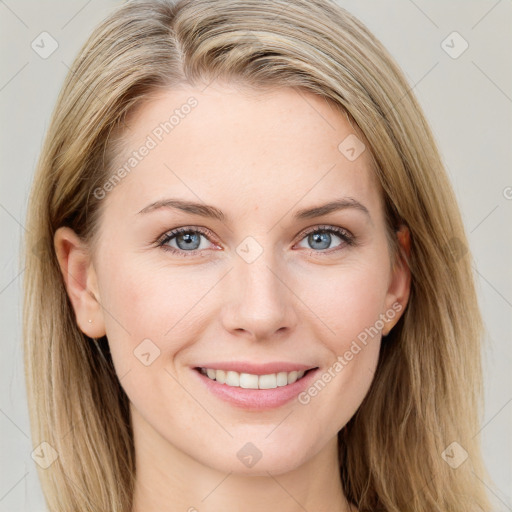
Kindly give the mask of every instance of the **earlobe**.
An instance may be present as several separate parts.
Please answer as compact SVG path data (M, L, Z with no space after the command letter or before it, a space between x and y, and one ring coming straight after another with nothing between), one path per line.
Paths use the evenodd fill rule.
M83 333L92 338L98 338L105 335L104 321L97 284L96 275L87 247L76 233L70 227L60 227L54 235L54 246L66 289L74 310L78 327Z
M408 228L403 224L396 233L400 250L393 268L386 301L387 310L390 314L385 313L386 318L385 325L382 331L383 336L388 335L392 328L397 324L405 309L409 300L411 281L411 272L408 263L410 256L410 233Z

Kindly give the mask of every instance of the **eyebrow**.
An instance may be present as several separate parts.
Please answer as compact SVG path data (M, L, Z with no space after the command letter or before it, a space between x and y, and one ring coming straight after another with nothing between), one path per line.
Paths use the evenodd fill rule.
M371 218L369 211L365 206L358 201L352 198L340 198L342 199L337 199L323 205L306 209L299 210L294 216L297 220L314 218L329 214L330 213L335 211L353 208L363 212Z
M226 217L222 211L213 206L179 199L163 199L150 204L138 212L139 214L148 213L158 209L166 208L167 209L177 209L186 212L205 217L224 221Z
M138 212L139 214L148 213L162 208L179 210L201 216L207 218L215 219L224 222L227 218L223 211L211 205L178 199L171 198L157 201L150 204ZM333 212L346 209L355 209L363 212L371 218L370 214L367 208L357 200L348 197L334 200L323 205L299 210L295 213L294 218L296 220L310 219L326 215Z

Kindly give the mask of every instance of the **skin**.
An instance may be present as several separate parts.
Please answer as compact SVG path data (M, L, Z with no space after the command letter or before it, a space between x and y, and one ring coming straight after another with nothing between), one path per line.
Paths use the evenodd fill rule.
M189 86L166 91L144 104L129 120L125 151L117 160L122 163L172 111L194 96L199 104L102 200L103 214L94 252L66 226L55 233L55 247L79 327L91 338L107 335L118 377L131 402L137 470L133 512L244 510L248 512L273 509L281 512L351 510L342 492L337 457L337 433L356 412L371 384L380 349L380 335L374 337L306 406L294 400L276 409L262 411L246 410L230 405L209 393L191 369L201 362L227 360L264 362L280 360L307 364L327 371L364 329L369 327L397 302L405 308L409 296L410 273L402 260L392 266L381 194L371 170L369 150L351 162L337 147L348 135L357 133L341 113L320 97L288 88L256 92L217 83L205 89ZM153 244L154 240L177 227L204 227L208 232L193 256L182 257ZM225 212L224 222L169 208L137 213L152 202L171 197L207 203ZM338 198L351 198L366 206L369 215L352 206L317 218L294 220L296 210L321 205ZM358 243L350 246L335 234L323 246L303 233L308 227L335 226L349 231ZM133 355L138 345L148 337L159 348L160 354L148 367ZM247 236L256 240L263 252L250 264L235 251ZM248 441L254 444L263 456L251 469L242 464L236 454ZM400 312L382 328L386 334L400 318ZM167 243L183 253L187 244L176 240Z

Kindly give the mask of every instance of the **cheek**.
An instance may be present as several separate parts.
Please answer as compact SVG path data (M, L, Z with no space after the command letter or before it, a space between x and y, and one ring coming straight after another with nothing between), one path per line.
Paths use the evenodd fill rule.
M314 322L320 327L315 337L322 342L331 355L324 368L315 381L299 398L299 402L315 410L315 416L320 417L319 409L327 408L337 419L332 423L339 430L346 424L359 407L370 387L378 361L381 341L381 332L384 325L381 315L385 313L385 302L388 284L387 262L369 261L358 264L335 268L327 275L324 269L308 275L307 280L302 280L302 294L308 306L321 321ZM318 286L323 282L324 286Z
M322 327L322 331L317 333L322 339L327 341L331 350L339 355L349 348L351 342L368 329L381 331L383 326L380 315L384 313L389 278L386 263L370 259L365 260L359 262L352 262L326 269L321 267L315 268L297 278L292 289L296 290L299 297L307 306L310 311L307 315L313 323Z
M103 268L101 293L107 337L116 369L119 375L145 369L146 364L153 369L165 366L164 361L172 368L174 355L198 338L195 330L201 325L200 318L205 318L206 301L203 297L217 284L218 276L210 271L198 271L190 267L163 267L143 258L117 258L115 266ZM144 372L146 379L149 372Z

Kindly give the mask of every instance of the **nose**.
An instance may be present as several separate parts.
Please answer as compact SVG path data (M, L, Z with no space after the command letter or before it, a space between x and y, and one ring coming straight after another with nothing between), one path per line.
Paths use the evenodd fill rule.
M265 250L262 255L250 264L242 258L236 258L233 270L229 273L227 285L229 289L226 293L227 298L222 309L221 318L224 328L232 334L256 341L264 341L293 330L297 322L297 314L295 308L294 294L287 284L286 273L283 269L282 263L277 261Z

